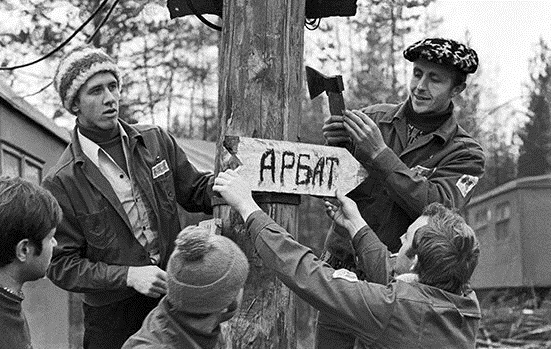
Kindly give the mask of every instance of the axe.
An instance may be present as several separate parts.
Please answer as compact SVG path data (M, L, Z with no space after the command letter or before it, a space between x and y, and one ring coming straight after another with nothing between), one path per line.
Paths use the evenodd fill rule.
M308 66L306 66L306 75L308 88L311 99L313 99L323 92L326 91L329 101L330 115L343 115L343 110L345 110L345 106L342 92L344 88L342 77L341 75L327 76Z

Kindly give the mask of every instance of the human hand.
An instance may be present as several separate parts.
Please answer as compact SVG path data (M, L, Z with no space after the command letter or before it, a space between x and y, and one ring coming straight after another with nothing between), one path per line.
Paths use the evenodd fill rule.
M253 212L260 209L252 197L250 185L239 173L239 168L235 170L230 169L219 173L214 182L213 190L219 193L227 203L239 212L245 222L249 215Z
M346 229L352 239L358 231L367 224L361 216L356 204L354 201L343 194L337 189L336 191L336 195L340 205L336 205L326 199L325 201L326 213L336 224Z
M327 145L334 146L345 146L351 142L350 136L344 126L344 117L340 115L331 115L325 119L322 129L323 136L326 141Z
M365 152L372 160L376 157L387 147L382 136L381 132L375 122L365 114L357 110L350 111L348 110L344 112L344 127L356 143L356 149Z
M127 281L127 286L133 288L140 293L153 298L157 298L167 293L167 273L155 265L148 265L146 266L131 266L128 268Z

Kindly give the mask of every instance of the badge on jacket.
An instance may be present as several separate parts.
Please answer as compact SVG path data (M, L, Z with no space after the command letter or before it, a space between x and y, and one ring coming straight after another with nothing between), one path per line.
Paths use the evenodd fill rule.
M457 187L460 191L463 197L467 197L466 196L473 187L477 184L479 179L478 177L465 174L463 174L457 182L456 185Z
M161 162L152 167L152 171L153 179L155 179L166 173L170 170L167 164L166 160L162 160Z
M416 165L416 166L411 168L410 170L414 172L414 176L420 176L426 179L432 175L435 172L436 168L430 168L424 167L420 165Z
M343 268L337 270L335 270L332 276L334 279L338 278L346 280L350 282L358 282L359 280L356 274L353 272Z

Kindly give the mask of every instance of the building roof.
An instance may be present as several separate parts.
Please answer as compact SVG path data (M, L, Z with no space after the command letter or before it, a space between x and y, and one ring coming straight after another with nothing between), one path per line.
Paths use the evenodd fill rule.
M545 174L545 175L525 177L513 180L503 184L485 193L476 196L471 199L468 206L472 206L497 196L516 189L527 188L533 189L538 188L551 188L551 174Z
M216 143L208 141L200 140L177 138L176 140L178 144L185 152L190 162L196 166L198 170L203 171L207 171L214 172L214 164L216 152Z
M47 117L37 109L27 102L21 97L16 95L14 91L7 85L0 80L0 100L4 101L13 108L17 110L41 127L66 143L70 141L69 131L61 127L56 125L54 121Z

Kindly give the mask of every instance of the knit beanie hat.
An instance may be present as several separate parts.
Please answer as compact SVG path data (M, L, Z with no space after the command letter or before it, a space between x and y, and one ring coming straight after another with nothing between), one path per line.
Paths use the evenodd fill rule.
M109 72L113 74L117 80L120 87L121 81L121 74L114 60L106 54L103 50L90 46L80 46L67 53L61 60L54 77L54 86L60 97L64 107L71 113L75 113L70 109L79 90L91 77L100 72Z
M231 240L223 236L211 233L207 227L201 226L190 226L180 232L175 242L175 248L168 262L167 272L168 278L168 290L167 297L170 303L176 308L187 313L202 314L216 313L229 306L236 298L240 290L244 286L249 270L248 260L239 247Z

